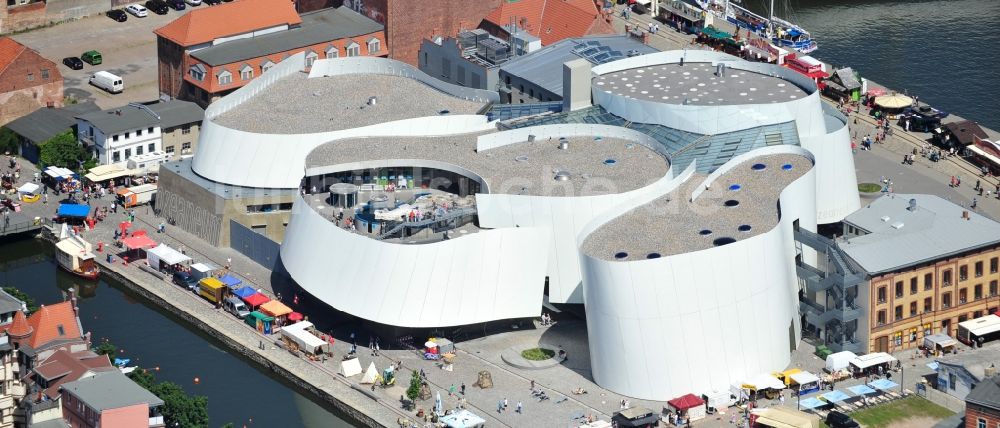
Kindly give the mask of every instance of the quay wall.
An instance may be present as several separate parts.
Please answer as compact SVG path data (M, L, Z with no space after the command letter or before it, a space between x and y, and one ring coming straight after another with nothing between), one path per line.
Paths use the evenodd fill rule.
M345 399L348 395L358 399L361 394L343 382L334 381L319 385L299 373L280 359L272 359L212 325L196 313L198 308L170 300L142 281L132 277L128 272L121 272L117 265L109 265L102 254L98 257L102 270L102 274L119 282L133 293L186 321L192 326L219 341L230 349L288 381L301 391L307 393L336 410L340 417L354 424L369 427L386 427L395 421L396 414L391 414L388 405L378 403L386 409L379 415L371 415L355 403L350 403ZM57 240L53 233L46 232L39 236L54 244ZM309 364L299 358L279 349L286 356L304 364ZM377 404L375 398L365 395L364 399ZM266 340L264 345L273 346L272 340Z

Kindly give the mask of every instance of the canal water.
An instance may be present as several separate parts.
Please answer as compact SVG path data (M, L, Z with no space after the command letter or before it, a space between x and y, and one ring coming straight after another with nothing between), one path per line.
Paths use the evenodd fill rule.
M132 358L132 364L147 368L160 368L155 373L158 379L176 382L190 394L208 396L209 427L217 428L231 421L236 427L350 427L346 422L245 361L227 352L221 344L208 337L190 330L178 320L161 312L158 307L148 306L104 280L97 282L81 280L58 269L54 262L52 244L36 239L25 239L0 245L0 285L15 286L33 297L39 304L60 302L67 291L73 289L79 298L78 303L84 332L91 332L94 342L107 338L122 351L120 358ZM199 384L194 383L195 376L201 379Z
M1000 93L1000 48L1000 0L775 0L776 15L782 16L810 31L819 44L815 57L837 66L851 66L862 75L890 88L903 90L940 109L980 123L1000 132L1000 104L996 101ZM765 11L770 0L743 0L746 6L758 12Z

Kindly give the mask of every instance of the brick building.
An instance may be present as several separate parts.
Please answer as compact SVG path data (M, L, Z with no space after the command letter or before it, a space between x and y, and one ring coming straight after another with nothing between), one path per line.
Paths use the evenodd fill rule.
M391 49L390 58L418 66L418 55L423 39L437 36L454 37L463 29L473 29L478 27L485 17L507 0L426 0L418 2L403 0L340 0L344 6L355 10L384 25L388 44Z
M37 52L7 37L2 37L0 41L0 125L5 124L15 119L28 114L42 107L63 107L63 79L55 63L43 57Z
M995 376L982 382L966 396L966 405L965 428L995 428L1000 427L1000 377Z
M540 39L544 47L565 39L594 35L607 35L616 33L607 16L602 13L593 0L521 0L519 1L502 1L500 5L485 17L479 27L502 39L509 39L513 25Z
M0 33L7 33L24 30L45 25L50 23L79 18L104 12L112 8L118 8L130 3L138 3L140 0L7 0L4 5L0 5Z
M204 106L244 85L290 55L304 51L313 59L347 56L388 56L383 26L347 8L332 8L298 15L292 3L282 0L244 0L214 7L197 9L156 30L158 51L160 92L171 97L189 100Z

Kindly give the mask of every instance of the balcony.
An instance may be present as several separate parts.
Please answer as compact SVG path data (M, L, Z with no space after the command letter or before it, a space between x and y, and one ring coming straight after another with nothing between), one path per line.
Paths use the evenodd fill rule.
M162 427L165 425L164 422L164 417L162 416L156 416L152 417L148 418L149 423L148 427Z

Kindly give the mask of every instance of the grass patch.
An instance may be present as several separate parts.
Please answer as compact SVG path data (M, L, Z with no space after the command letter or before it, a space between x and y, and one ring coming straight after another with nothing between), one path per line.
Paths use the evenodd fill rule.
M550 349L540 348L533 348L522 351L521 356L526 359L532 361L541 361L549 359L554 357L555 351Z
M911 395L911 396L882 405L853 413L849 415L865 427L872 428L884 428L895 422L910 418L925 417L941 420L950 416L954 413L943 407L937 405L919 396Z
M880 192L882 188L879 184L873 183L859 183L858 186L858 190L863 193L873 193Z

